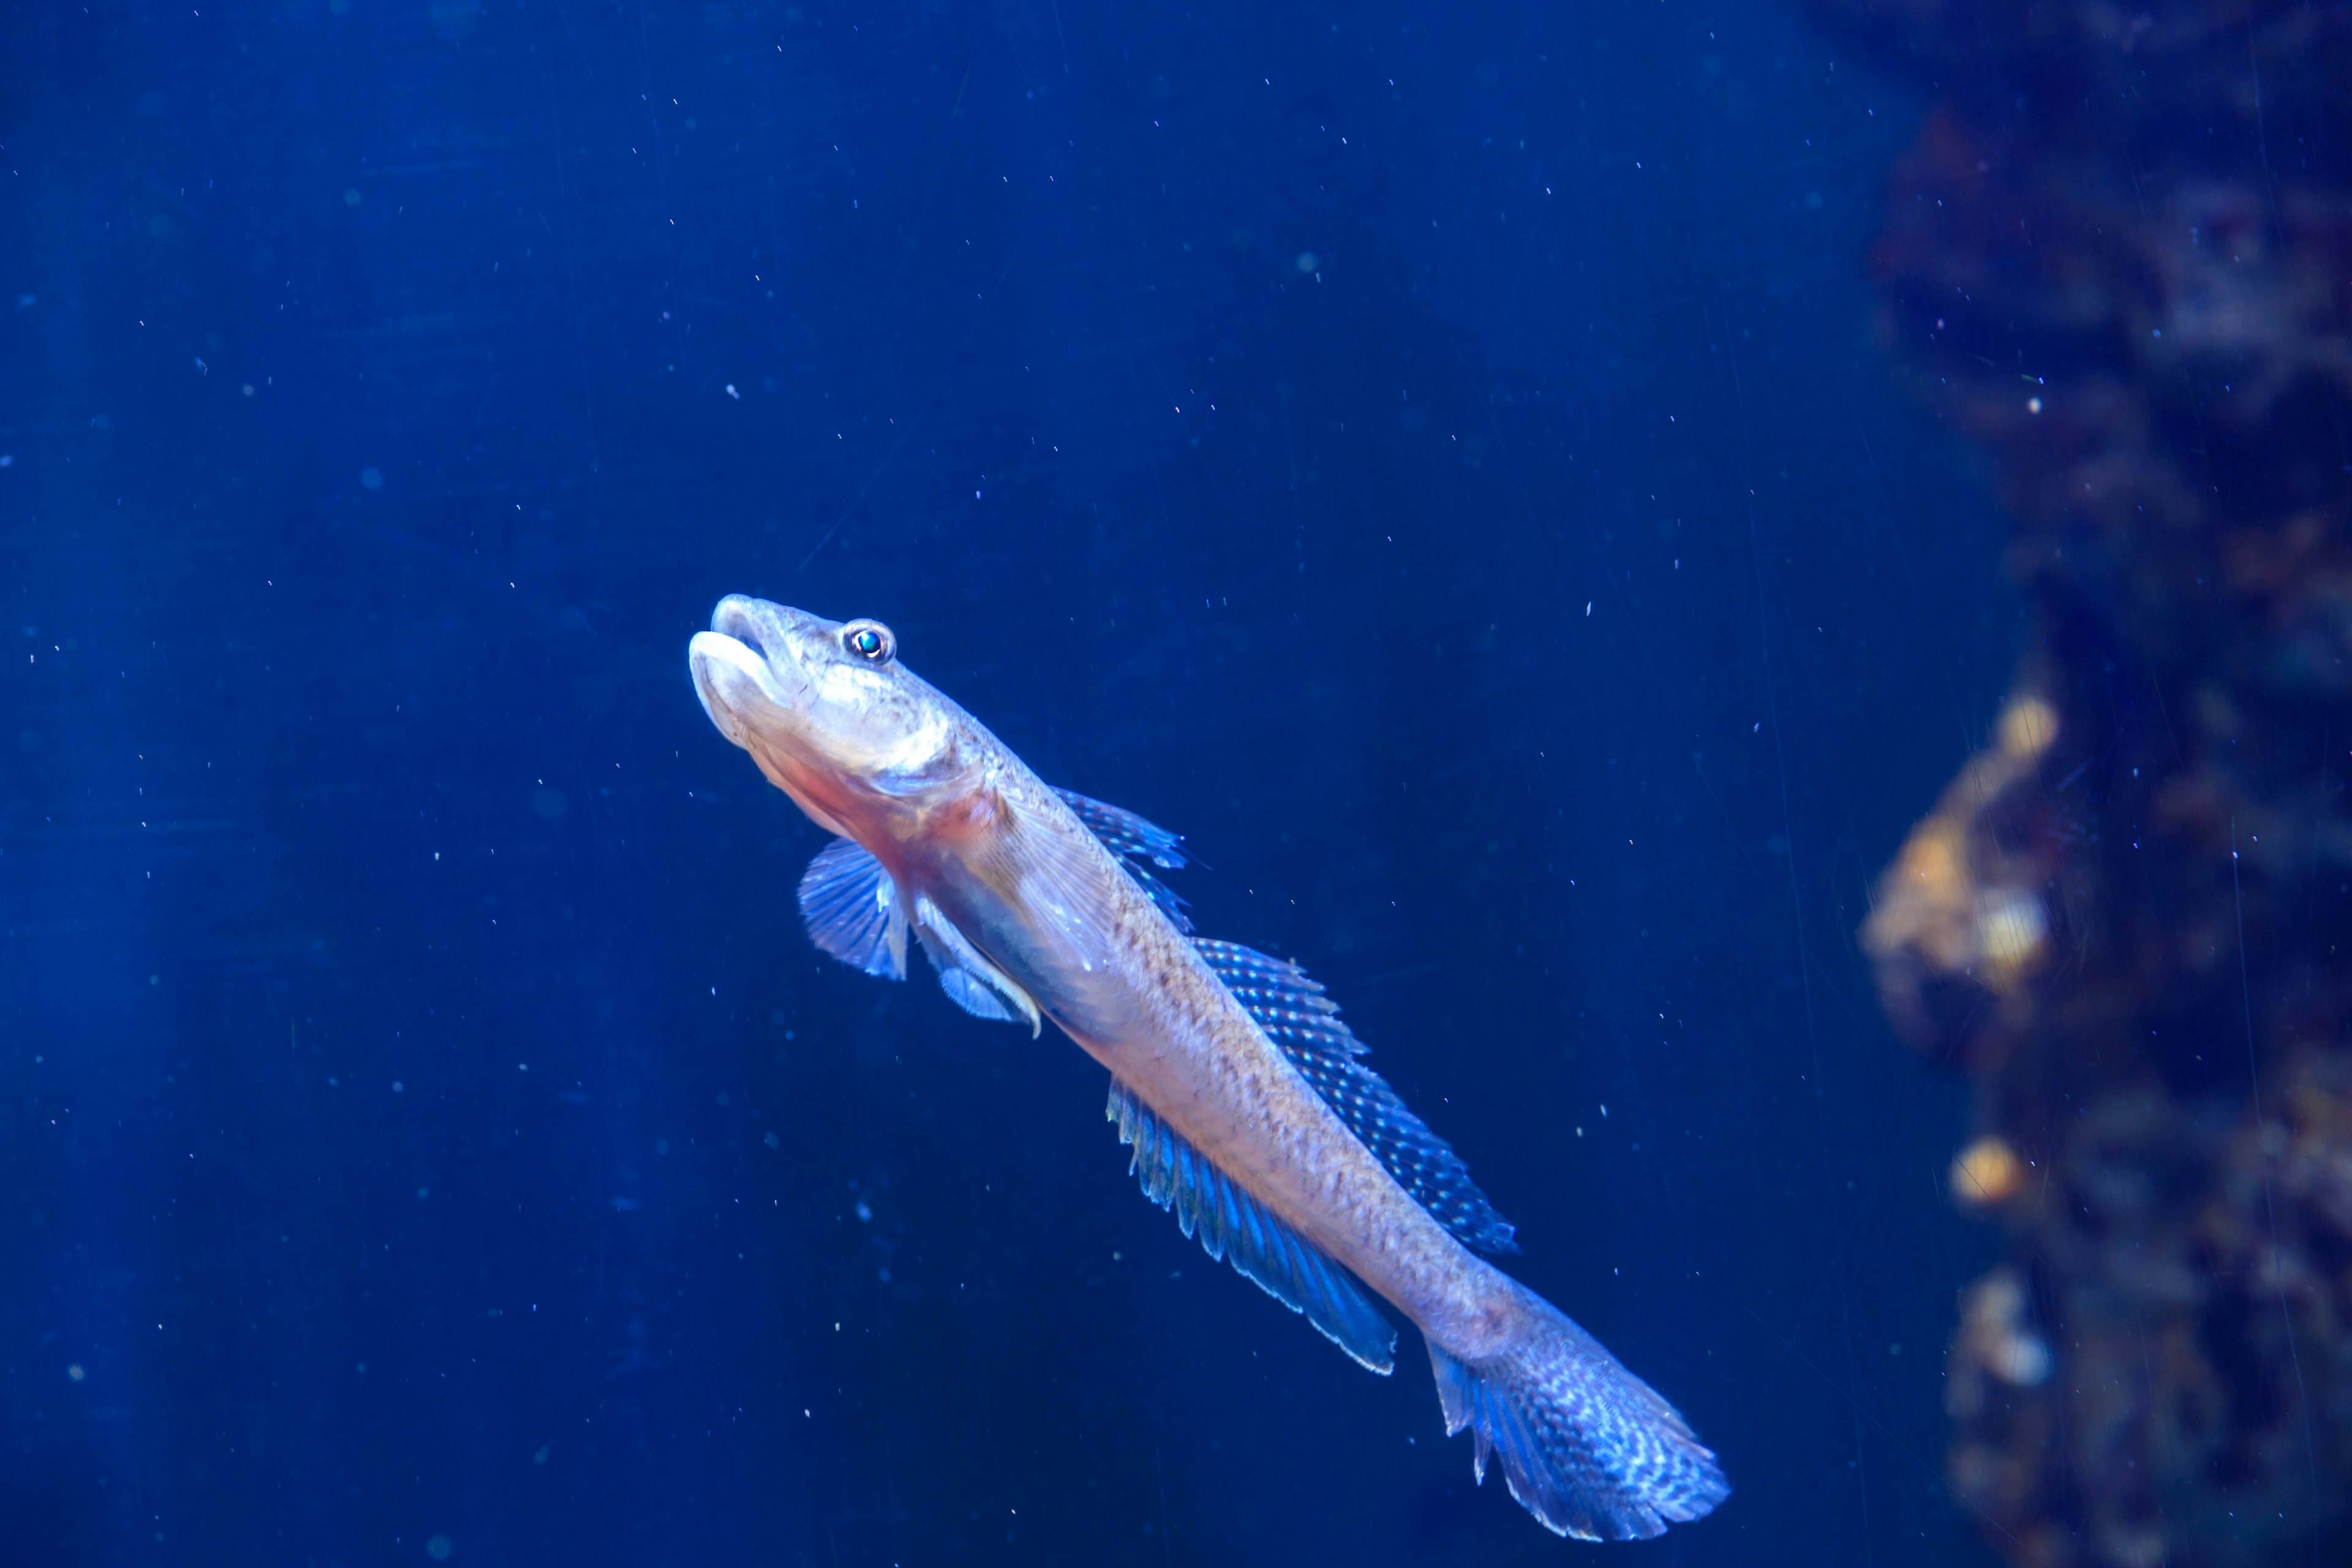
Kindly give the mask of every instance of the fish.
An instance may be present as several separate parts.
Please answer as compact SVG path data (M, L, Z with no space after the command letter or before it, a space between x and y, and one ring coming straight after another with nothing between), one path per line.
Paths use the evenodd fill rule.
M988 729L901 663L892 629L872 618L838 622L753 596L730 595L688 645L690 674L709 720L834 842L814 856L798 887L798 906L816 946L872 977L904 980L911 944L922 948L947 997L967 1014L1041 1031L1048 1021L1109 1072L1108 1111L1145 1193L1202 1246L1297 1312L1368 1370L1391 1373L1398 1333L1375 1296L1418 1328L1429 1353L1447 1436L1472 1431L1476 1479L1497 1458L1512 1496L1554 1533L1590 1540L1647 1539L1712 1512L1731 1491L1721 1467L1676 1409L1572 1320L1480 1255L1516 1251L1515 1236L1448 1143L1402 1104L1321 985L1295 963L1193 932L1188 907L1163 874L1185 867L1181 837L1132 813L1046 784Z

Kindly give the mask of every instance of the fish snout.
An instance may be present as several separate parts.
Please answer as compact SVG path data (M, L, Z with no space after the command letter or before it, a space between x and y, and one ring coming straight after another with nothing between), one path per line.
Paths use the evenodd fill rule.
M699 700L714 725L735 745L749 746L748 709L752 702L766 700L764 663L747 646L723 634L704 632L694 635L688 647L689 666Z
M741 642L763 657L790 656L797 628L792 622L803 617L801 612L751 595L732 594L722 598L714 608L709 630Z
M730 594L722 597L714 608L709 629L732 636L754 624L759 610L769 603L751 595L737 594Z
M689 666L700 700L715 726L735 744L749 748L755 732L804 705L810 684L794 652L793 628L783 619L782 607L743 595L729 595L714 611L712 630L696 634L689 643Z

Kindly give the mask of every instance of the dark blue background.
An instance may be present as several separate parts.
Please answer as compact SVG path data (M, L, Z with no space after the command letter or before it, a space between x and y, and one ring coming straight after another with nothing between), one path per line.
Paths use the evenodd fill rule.
M1938 1188L1965 1120L1958 1095L1891 1043L1853 940L1874 872L1984 727L2020 635L1988 500L1958 448L1897 396L1872 345L1862 266L1882 178L1917 108L1831 50L1790 7L1735 5L610 4L589 0L13 5L0 43L0 1556L21 1563L1551 1563L1580 1556L1471 1478L1409 1335L1397 1377L1375 1381L1188 1241L1136 1194L1085 1058L821 961L798 931L790 892L820 837L703 719L683 644L729 590L893 622L907 657L1050 777L1184 830L1208 866L1181 879L1204 930L1296 955L1329 984L1399 1089L1462 1149L1527 1246L1518 1268L1688 1411L1739 1489L1717 1518L1610 1556L1704 1564L1983 1561L1939 1481L1941 1351L1954 1290L1989 1250Z

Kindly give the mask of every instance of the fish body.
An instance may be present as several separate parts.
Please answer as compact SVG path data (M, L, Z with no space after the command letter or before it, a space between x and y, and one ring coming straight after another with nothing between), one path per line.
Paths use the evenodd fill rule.
M1208 1247L1297 1310L1372 1371L1391 1370L1394 1331L1361 1293L1367 1287L1420 1328L1430 1352L1449 1432L1475 1430L1479 1474L1498 1451L1514 1496L1554 1531L1597 1539L1647 1537L1710 1511L1729 1491L1719 1468L1676 1412L1572 1321L1465 1245L1508 1250L1511 1234L1454 1155L1360 1059L1362 1049L1318 985L1292 965L1231 943L1193 940L1181 905L1151 870L1182 865L1175 837L1124 812L1048 786L982 725L899 663L890 631L869 620L837 623L755 598L730 595L688 648L691 670L708 714L814 822L838 836L803 878L800 901L819 945L871 973L903 978L908 934L926 949L950 997L978 1016L1057 1026L1112 1074L1109 1110L1148 1191Z

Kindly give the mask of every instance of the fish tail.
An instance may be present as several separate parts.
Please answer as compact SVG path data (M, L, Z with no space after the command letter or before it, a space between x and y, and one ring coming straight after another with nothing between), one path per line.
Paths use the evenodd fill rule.
M1515 1286L1524 1328L1504 1351L1474 1358L1454 1356L1430 1338L1429 1347L1448 1435L1473 1428L1476 1447L1475 1471L1482 1481L1490 1454L1498 1456L1513 1497L1554 1532L1588 1540L1648 1539L1663 1534L1668 1524L1703 1518L1729 1495L1730 1488L1715 1458L1669 1403L1623 1367L1597 1340L1547 1302Z

